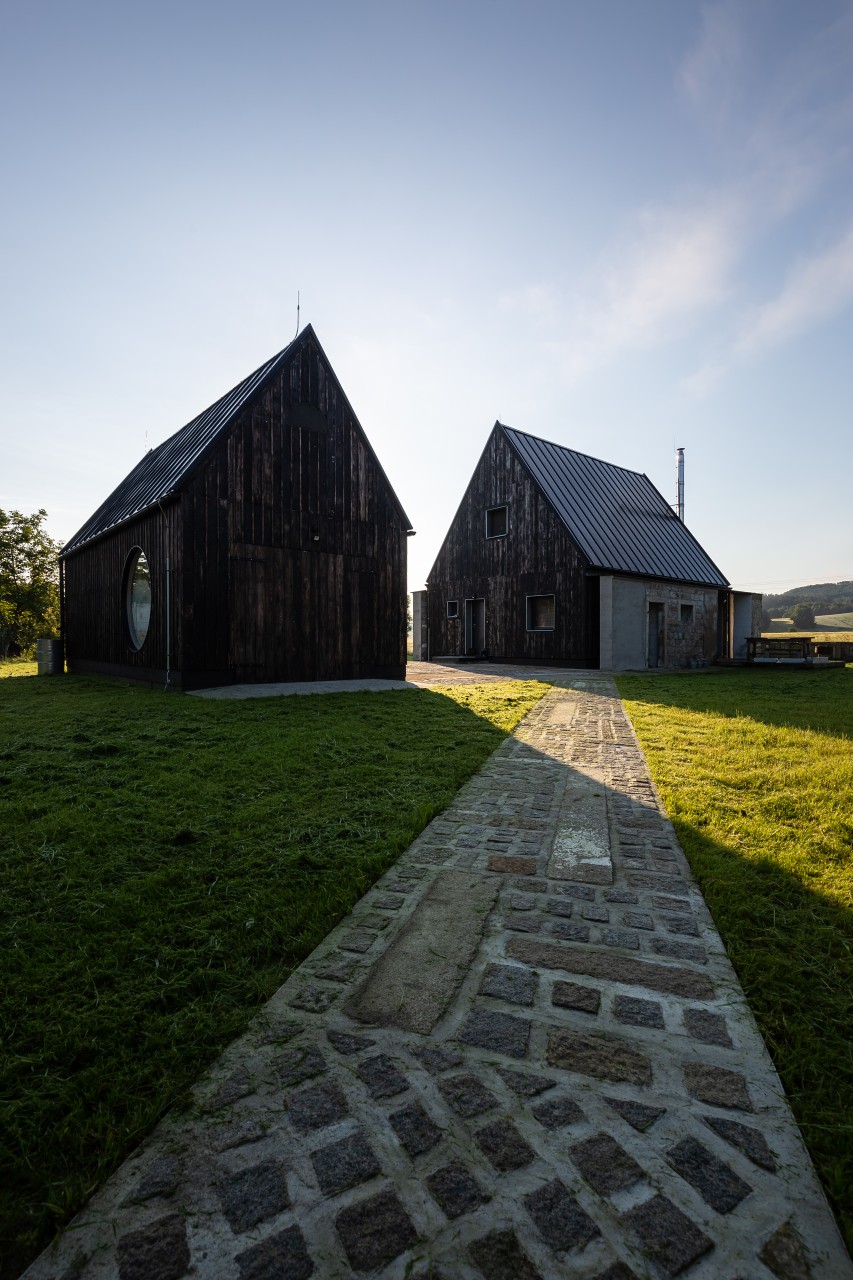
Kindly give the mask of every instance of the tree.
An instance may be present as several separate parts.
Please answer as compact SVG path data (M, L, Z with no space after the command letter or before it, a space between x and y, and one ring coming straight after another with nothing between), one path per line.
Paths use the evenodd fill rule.
M37 636L57 636L59 626L58 555L61 546L49 536L43 526L48 514L43 508L31 515L0 509L0 657L31 651Z
M798 603L791 609L790 614L794 630L805 630L813 627L815 623L815 614L812 606L804 603Z

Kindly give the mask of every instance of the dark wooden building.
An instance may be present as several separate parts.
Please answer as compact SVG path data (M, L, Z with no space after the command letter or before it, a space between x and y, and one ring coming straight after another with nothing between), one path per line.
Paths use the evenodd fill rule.
M63 639L69 670L100 672L192 689L226 683L402 676L405 667L407 518L310 325L292 343L156 449L151 450L62 550Z
M485 654L489 658L610 669L700 665L728 652L753 623L752 597L739 597L736 623L733 596L726 579L647 477L496 423L428 578L426 600L416 602L424 618L429 657ZM750 622L741 621L745 604Z

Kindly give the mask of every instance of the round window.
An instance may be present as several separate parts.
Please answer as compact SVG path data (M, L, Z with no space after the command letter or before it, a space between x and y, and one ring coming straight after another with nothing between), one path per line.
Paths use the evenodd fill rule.
M143 551L137 548L131 554L128 561L126 573L126 616L130 642L136 650L141 649L149 630L151 607L151 580L149 563Z

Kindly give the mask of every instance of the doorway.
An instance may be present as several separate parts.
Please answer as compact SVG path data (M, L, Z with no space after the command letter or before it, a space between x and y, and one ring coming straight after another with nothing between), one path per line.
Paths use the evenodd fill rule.
M663 665L664 655L664 604L649 602L648 607L648 631L647 664L648 668L657 668Z
M474 598L465 601L465 655L479 655L485 651L485 598Z

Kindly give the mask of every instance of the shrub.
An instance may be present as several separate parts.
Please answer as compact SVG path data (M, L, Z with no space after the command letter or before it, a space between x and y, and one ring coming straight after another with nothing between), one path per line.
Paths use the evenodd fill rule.
M794 629L797 630L804 630L814 626L815 622L815 615L813 607L805 603L799 603L792 608L790 614Z

